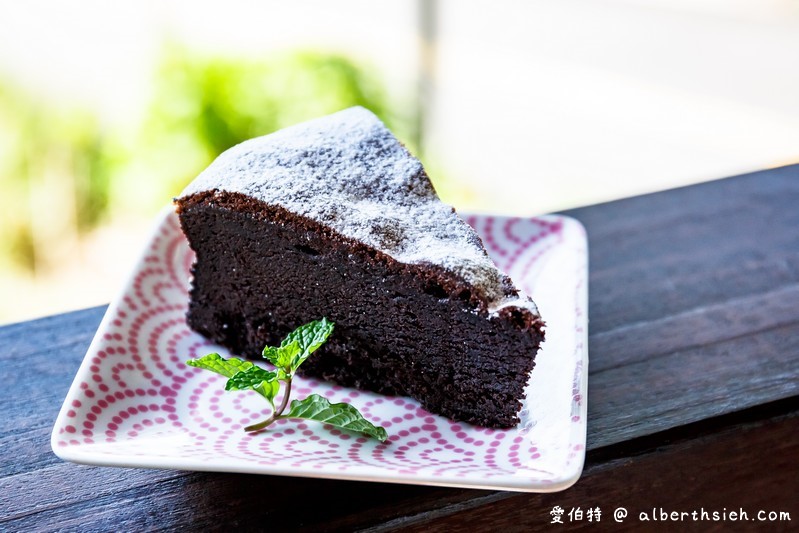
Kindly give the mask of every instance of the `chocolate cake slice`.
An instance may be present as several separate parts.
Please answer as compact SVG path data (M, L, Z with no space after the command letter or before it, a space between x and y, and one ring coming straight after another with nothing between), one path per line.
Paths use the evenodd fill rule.
M490 260L477 234L438 198L422 166L370 111L355 107L245 142L226 151L186 188L176 202L182 228L196 254L187 320L191 328L237 353L258 359L265 344L276 344L295 327L323 316L336 323L335 331L325 346L303 365L304 374L363 389L415 398L428 410L458 420L489 427L516 426L526 383L544 332L538 309Z

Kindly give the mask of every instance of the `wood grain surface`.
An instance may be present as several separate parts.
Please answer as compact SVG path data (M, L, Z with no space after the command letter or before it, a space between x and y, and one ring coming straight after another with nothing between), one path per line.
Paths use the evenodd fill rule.
M573 210L565 213L582 221L588 230L590 253L590 353L588 453L584 477L565 493L539 495L248 475L91 467L61 462L49 448L49 435L60 405L104 312L102 307L0 327L3 415L0 419L0 531L70 530L103 531L256 529L325 531L369 530L548 530L551 507L601 506L603 530L641 527L638 522L613 523L612 510L621 505L633 512L655 506L686 510L723 507L790 511L794 525L798 522L799 417L799 165ZM761 523L704 523L700 530L757 527ZM768 524L770 530L788 530L785 523ZM564 525L599 528L594 522ZM314 506L304 503L313 494Z

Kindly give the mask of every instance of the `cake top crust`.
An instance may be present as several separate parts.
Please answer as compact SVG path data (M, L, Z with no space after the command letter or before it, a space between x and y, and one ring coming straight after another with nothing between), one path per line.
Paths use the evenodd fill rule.
M458 217L453 208L440 201L422 166L372 112L360 107L353 107L327 116L289 127L271 134L246 141L225 151L182 192L181 197L212 191L244 194L266 204L280 207L328 226L344 236L362 242L402 263L435 265L469 285L491 313L511 305L528 309L537 315L538 311L530 298L520 294L506 275L499 271L487 254L480 239L471 227Z

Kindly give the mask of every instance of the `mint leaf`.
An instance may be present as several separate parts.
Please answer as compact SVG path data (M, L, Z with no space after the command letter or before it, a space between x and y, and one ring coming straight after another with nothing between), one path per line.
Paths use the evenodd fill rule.
M259 384L252 387L252 389L267 399L271 404L273 409L275 408L274 399L277 395L280 389L280 383L276 380L271 381L263 381Z
M296 342L301 351L293 356L291 362L292 373L315 351L324 343L333 331L334 324L325 318L320 320L313 321L296 329L287 336L281 343L281 348L288 346Z
M295 418L313 420L331 425L341 429L358 432L375 438L382 442L386 441L388 437L384 428L375 426L366 420L356 408L349 404L343 403L332 404L325 398L316 394L313 394L302 400L295 400L291 402L289 412L281 416L281 418Z
M279 355L280 353L277 347L266 346L262 353L262 357L270 363L276 367L281 368L278 364L279 360Z
M251 366L251 367L232 376L226 384L225 389L229 391L242 390L254 390L263 396L271 403L272 403L280 388L277 373L265 370L257 366Z
M224 359L217 353L212 353L197 359L191 359L185 362L187 365L212 371L223 376L230 378L237 374L238 372L246 370L254 366L252 362L247 361L236 358Z
M269 362L279 369L291 369L293 359L302 351L298 341L295 341L288 344L281 344L281 346L276 348L268 346L264 348L263 355Z

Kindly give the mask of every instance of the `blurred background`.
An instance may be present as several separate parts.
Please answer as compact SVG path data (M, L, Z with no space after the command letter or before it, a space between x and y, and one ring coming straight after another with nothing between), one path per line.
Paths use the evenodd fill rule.
M220 152L239 141L355 104L373 109L424 162L442 198L460 210L533 215L799 161L799 0L405 0L187 1L34 0L25 2L0 1L0 324L108 302L120 288L140 251L157 213Z

